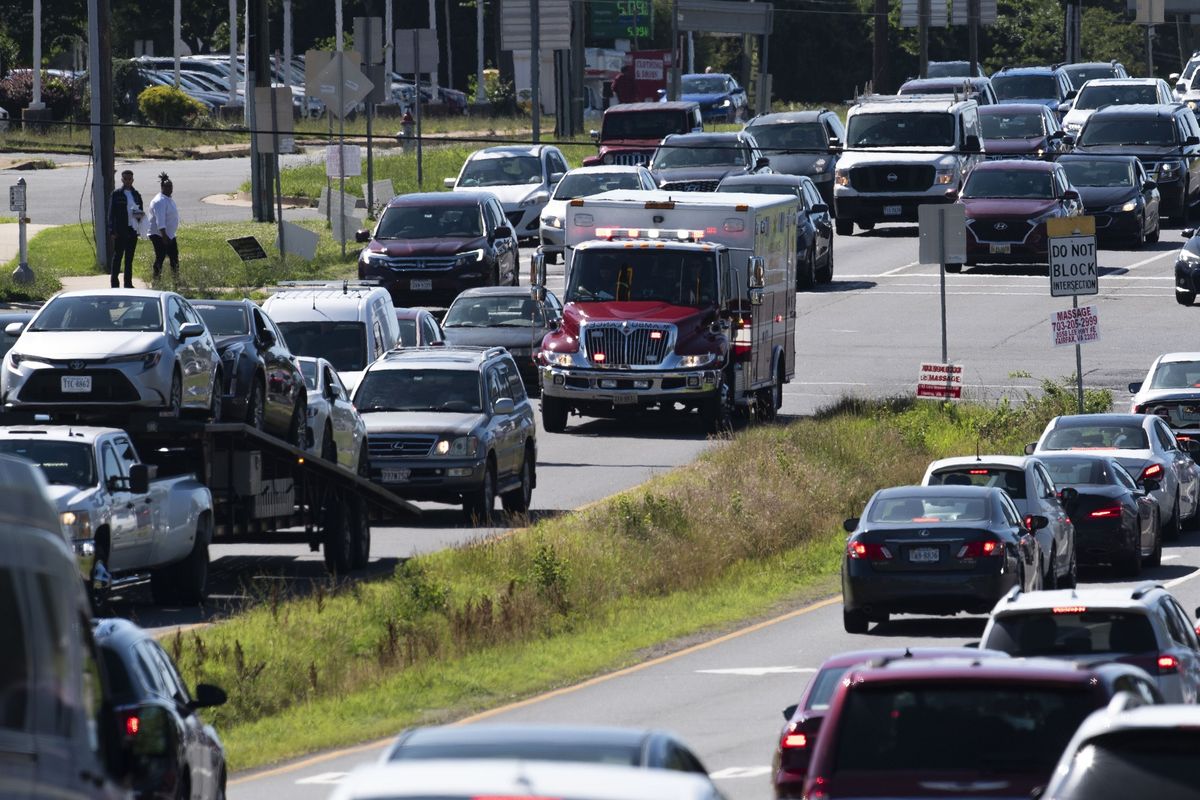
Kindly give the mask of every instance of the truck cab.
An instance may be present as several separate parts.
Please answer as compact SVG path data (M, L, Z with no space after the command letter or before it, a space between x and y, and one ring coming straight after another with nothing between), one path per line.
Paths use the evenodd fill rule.
M598 147L597 155L583 159L582 166L618 165L633 166L646 166L660 142L668 135L703 131L703 125L700 104L688 101L619 104L605 110L599 131L590 131Z

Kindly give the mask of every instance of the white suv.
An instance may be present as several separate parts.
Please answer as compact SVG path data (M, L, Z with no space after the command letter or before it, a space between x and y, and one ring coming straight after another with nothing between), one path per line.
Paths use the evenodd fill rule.
M1200 692L1200 645L1193 622L1170 593L1158 584L1144 583L1132 588L1043 591L1024 593L1015 590L994 606L978 647L999 650L1015 657L1045 656L1081 662L1117 660L1139 666L1154 678L1167 703L1196 703Z
M918 205L953 202L969 171L983 159L983 137L975 100L919 96L871 96L848 110L846 140L835 171L834 198L837 234L852 235L855 224L868 231L878 222L916 222Z

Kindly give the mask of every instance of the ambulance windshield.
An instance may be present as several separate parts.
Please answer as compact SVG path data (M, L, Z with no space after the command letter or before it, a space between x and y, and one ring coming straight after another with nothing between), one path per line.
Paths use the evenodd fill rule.
M578 303L599 302L656 302L679 306L702 307L716 305L718 301L718 278L716 252L622 249L581 249L574 254L565 301Z

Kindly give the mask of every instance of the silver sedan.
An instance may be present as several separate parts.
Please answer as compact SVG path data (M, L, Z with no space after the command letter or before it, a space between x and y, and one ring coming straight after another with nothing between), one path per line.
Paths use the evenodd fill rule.
M70 412L157 410L170 418L189 412L204 417L219 418L221 398L220 361L214 341L199 315L184 298L176 293L127 289L121 290L65 292L49 300L27 325L12 322L4 331L19 337L5 358L0 376L0 394L5 410L47 413Z
M309 452L351 470L362 473L368 468L365 454L366 424L351 401L348 393L331 364L323 358L297 357L308 391L307 420Z

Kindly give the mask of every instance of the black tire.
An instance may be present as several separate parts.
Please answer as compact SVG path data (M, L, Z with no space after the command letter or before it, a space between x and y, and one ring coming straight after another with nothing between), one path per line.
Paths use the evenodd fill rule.
M559 256L558 253L543 252L544 257L546 265L557 264Z
M176 419L182 417L182 381L180 372L177 368L173 373L172 380L167 401L166 411L169 418Z
M843 623L845 632L853 634L867 634L869 627L869 616L863 611L843 608Z
M334 439L331 425L327 423L322 436L321 458L336 464L337 462L337 451L336 444Z
M503 494L501 498L503 510L509 514L526 513L530 506L534 477L534 467L532 455L532 448L527 447L524 452L521 468L521 483L517 488Z
M261 431L265 424L265 396L263 387L257 375L252 382L250 395L247 401L245 423L249 426Z
M1176 289L1175 296L1177 303L1186 307L1190 307L1194 303L1196 296L1196 292L1180 292Z
M1116 563L1117 570L1121 577L1126 578L1135 578L1140 575L1143 565L1143 561L1140 550L1140 543L1138 543L1127 553L1122 555L1121 559Z
M1059 588L1056 564L1057 558L1056 547L1052 546L1052 550L1048 562L1046 570L1043 573L1043 589L1052 590Z
M322 531L324 560L328 571L336 575L345 575L352 569L353 529L349 505L340 494L330 494L324 510Z
M838 236L852 236L854 232L854 225L853 220L835 219L835 231Z
M782 362L778 367L776 373L776 379L769 389L762 390L758 397L758 421L766 423L774 422L778 417L778 412L782 405L783 395L783 367Z
M1156 515L1154 530L1154 548L1150 555L1145 558L1144 566L1149 567L1157 567L1161 565L1162 557L1162 534L1160 525Z
M495 502L495 484L496 480L494 463L489 456L482 483L478 489L463 496L463 512L472 525L491 525Z
M875 227L875 221L869 221L867 222L859 222L858 227L865 231L872 231Z
M547 432L558 433L565 431L569 412L568 406L564 400L558 397L548 396L543 393L541 400L541 410L543 427Z
M834 269L834 252L833 243L831 239L828 255L825 266L817 272L817 281L821 284L827 284L833 281Z
M1170 541L1175 541L1179 539L1182 533L1182 521L1180 518L1180 505L1179 498L1177 495L1174 501L1172 517L1170 522L1163 531L1163 539Z
M350 565L352 570L361 570L367 567L370 559L371 537L371 522L368 504L364 499L355 497L351 511L351 554ZM365 467L360 465L359 476L366 477Z
M945 271L950 274L960 274L963 268L963 264L959 263L947 263L945 266Z
M1145 219L1144 216L1138 220L1138 230L1131 239L1131 244L1134 249L1141 249L1146 245L1147 239L1147 235L1145 229Z
M307 400L305 396L300 396L295 404L288 430L288 441L299 449L305 449L307 444L306 426L307 412Z
M1150 243L1156 243L1160 240L1161 230L1161 216L1156 221L1155 227L1147 234L1146 241Z
M1072 589L1077 588L1078 582L1078 578L1077 571L1078 571L1076 551L1073 548L1072 553L1071 562L1067 573L1059 578L1059 587L1065 589Z
M214 422L220 422L223 411L223 400L222 396L223 388L223 383L220 371L218 371L213 382L210 395L210 403L208 415L209 421Z
M212 538L212 520L210 516L204 515L198 523L195 544L189 556L174 566L174 582L177 587L177 595L180 602L185 605L199 605L204 603L207 598L207 583L209 568L209 558L208 545Z
M802 268L798 266L796 277L796 287L797 291L810 290L814 287L817 281L815 255L815 242L809 247L808 254L804 261Z
M712 396L702 401L700 409L702 428L706 434L715 435L726 433L732 430L732 414L728 404L724 401L723 392L719 391Z

